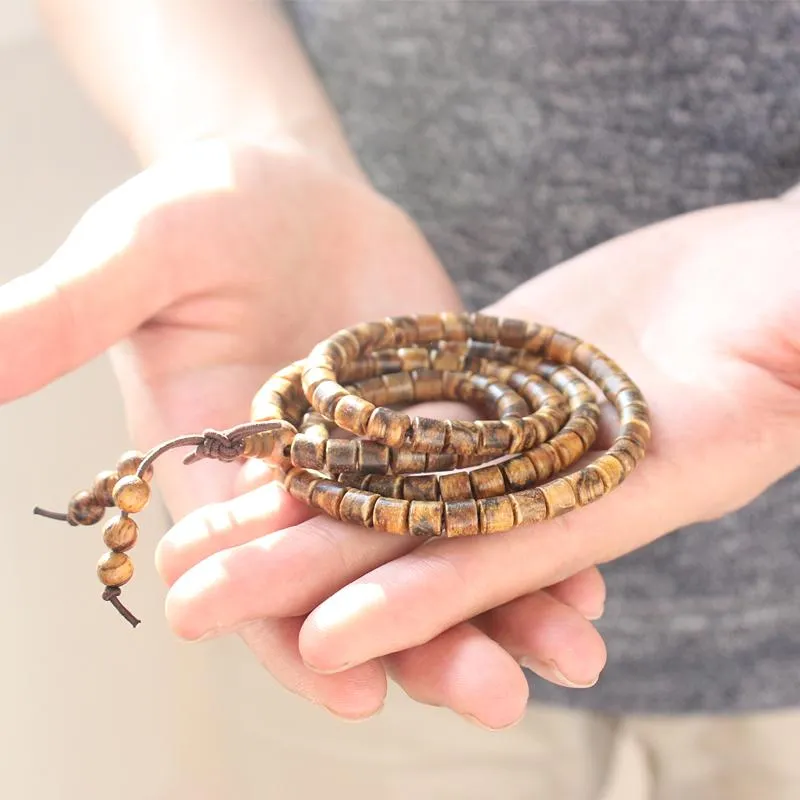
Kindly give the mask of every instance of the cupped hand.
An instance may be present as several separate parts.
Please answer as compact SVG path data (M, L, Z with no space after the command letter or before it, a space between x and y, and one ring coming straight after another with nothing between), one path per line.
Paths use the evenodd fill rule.
M446 704L496 728L513 720L524 702L521 670L514 661L570 628L566 618L582 605L568 598L559 626L537 625L538 615L554 596L537 591L560 582L561 592L582 592L588 568L618 557L688 523L716 518L743 506L800 463L800 246L797 205L785 200L716 208L680 217L611 241L527 283L487 310L496 314L539 321L566 330L601 347L634 378L651 404L653 439L645 460L617 491L590 506L545 523L494 536L434 541L418 549L320 516L303 522L303 512L272 483L230 502L198 511L178 524L161 545L160 566L171 587L167 608L172 626L185 638L219 635L261 618L284 620L249 642L262 659L281 642L300 642L296 654L288 646L270 668L286 675L306 664L320 677L308 680L324 696L317 679L339 677L335 691L356 693L367 668L379 669L377 659L420 701ZM573 638L572 646L549 650L552 657L536 665L546 677L575 684L589 684L602 666L599 643ZM317 604L308 613L309 586Z
M458 308L457 294L417 229L396 207L362 183L288 143L268 147L213 141L195 146L144 171L92 207L47 265L0 288L0 400L6 401L30 392L110 348L134 439L143 450L173 436L210 427L225 428L248 419L253 395L272 372L304 354L317 342L342 326L386 315ZM385 664L378 659L341 675L321 676L302 662L297 643L303 615L351 581L409 548L341 529L335 536L270 483L238 499L232 499L249 479L232 466L203 462L184 468L177 454L167 454L156 465L156 482L176 520L209 503L220 503L201 513L208 520L229 500L233 514L244 521L229 538L218 536L180 547L176 532L161 550L164 573L170 576L211 551L255 540L286 541L295 555L294 571L275 578L284 596L276 613L251 616L239 632L268 668L288 687L344 716L364 716L379 706L386 690ZM502 692L517 658L527 655L553 661L561 651L587 649L596 661L603 656L602 643L588 620L602 608L604 587L597 571L589 570L545 592L536 592L477 622L459 626L436 640L437 659L462 670L431 668L431 649L411 650L390 664L400 683L436 701L482 718L483 683L496 678ZM303 523L297 536L268 532ZM349 562L338 556L339 540L351 549ZM513 687L520 696L521 677Z

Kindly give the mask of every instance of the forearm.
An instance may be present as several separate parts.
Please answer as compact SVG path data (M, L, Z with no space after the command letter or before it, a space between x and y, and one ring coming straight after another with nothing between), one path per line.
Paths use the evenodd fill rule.
M121 132L144 163L148 163L184 143L213 136L239 136L263 140L290 139L314 149L350 171L359 172L330 105L277 0L51 0L38 0L42 16L54 39L81 82L102 111Z

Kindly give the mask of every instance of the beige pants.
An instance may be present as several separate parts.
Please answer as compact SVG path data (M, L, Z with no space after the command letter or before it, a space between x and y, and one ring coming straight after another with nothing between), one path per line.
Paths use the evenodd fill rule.
M607 800L800 800L800 711L728 718L611 717L595 714L532 707L524 723L500 733L486 732L441 709L425 708L395 695L380 716L364 723L349 725L298 708L301 720L276 708L252 733L258 756L253 759L251 774L239 773L246 785L236 794L239 799L274 797L283 800L304 800L315 797L382 800ZM619 743L635 741L638 758L627 758L620 770Z

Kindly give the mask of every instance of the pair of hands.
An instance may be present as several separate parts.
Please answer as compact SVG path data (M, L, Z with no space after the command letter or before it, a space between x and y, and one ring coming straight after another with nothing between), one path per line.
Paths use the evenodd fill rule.
M653 441L646 459L624 486L598 504L531 529L467 541L437 541L422 546L316 516L285 493L262 464L181 466L179 456L160 459L156 480L177 523L157 547L158 567L169 587L165 611L175 633L190 640L237 631L267 670L287 688L351 720L370 716L382 706L388 676L420 702L446 706L489 728L503 728L522 717L529 693L520 662L550 681L579 687L594 683L607 655L592 621L603 612L604 586L596 567L676 528L733 511L800 463L800 245L796 232L800 207L788 199L712 209L671 220L609 242L531 280L488 309L493 314L539 320L573 333L603 348L633 376L652 405ZM339 327L388 315L459 308L457 294L417 229L397 208L360 182L292 145L256 146L218 141L199 144L146 170L95 205L45 267L0 288L0 401L20 397L109 348L136 444L144 449L173 435L246 421L253 396L266 378Z

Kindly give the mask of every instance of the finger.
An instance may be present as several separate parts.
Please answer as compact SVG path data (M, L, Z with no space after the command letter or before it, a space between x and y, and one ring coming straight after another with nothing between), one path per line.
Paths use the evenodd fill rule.
M495 730L508 727L519 721L524 714L528 699L528 685L518 663L500 646L470 623L462 623L441 634L431 641L386 657L385 662L390 675L412 699L430 705L446 707L485 727Z
M311 509L288 494L280 481L271 481L229 501L206 505L190 513L175 524L159 542L156 548L156 567L165 583L170 587L182 575L197 564L223 550L233 548L278 530L292 527L311 516Z
M381 536L374 531L350 525L322 516L314 516L292 527L278 530L259 506L258 498L243 497L220 506L209 516L205 508L179 522L174 533L169 534L170 541L188 541L196 554L202 546L202 537L232 540L236 538L246 543L221 550L202 560L175 580L166 597L167 619L177 635L190 640L234 630L246 622L267 617L299 616L308 612L332 593L383 563L405 554L419 544L408 537ZM162 567L169 554L170 565L183 564L183 552L176 555L165 548L161 559ZM230 508L244 509L231 515ZM242 514L242 525L235 514Z
M606 585L597 567L591 567L547 588L547 592L557 600L574 609L586 619L593 621L599 619L602 615L604 610L606 594Z
M524 596L491 611L481 617L478 623L482 630L506 650L510 655L544 679L569 688L585 688L595 684L606 662L607 654L603 639L591 623L572 607L556 599L548 592L542 591Z
M0 287L0 350L4 355L0 363L0 402L25 395L91 359L128 334L170 300L164 271L150 268L156 265L143 254L134 261L133 254L137 247L137 224L145 213L150 196L140 175L100 202L82 219L64 243L45 265Z
M434 541L379 567L338 591L310 613L301 631L301 652L308 663L326 672L337 670L340 664L354 664L424 643L454 625L524 595L559 582L576 573L627 550L630 538L640 544L664 531L661 525L668 525L675 510L668 510L647 488L641 469L626 481L627 491L609 495L604 502L557 519L494 536Z
M364 719L377 713L383 705L388 687L384 667L377 661L362 665L352 670L329 676L321 675L310 670L304 665L298 651L297 638L302 619L291 618L279 620L268 620L251 623L240 631L241 638L268 672L286 689L314 703L324 707L332 713L345 719L356 720Z

